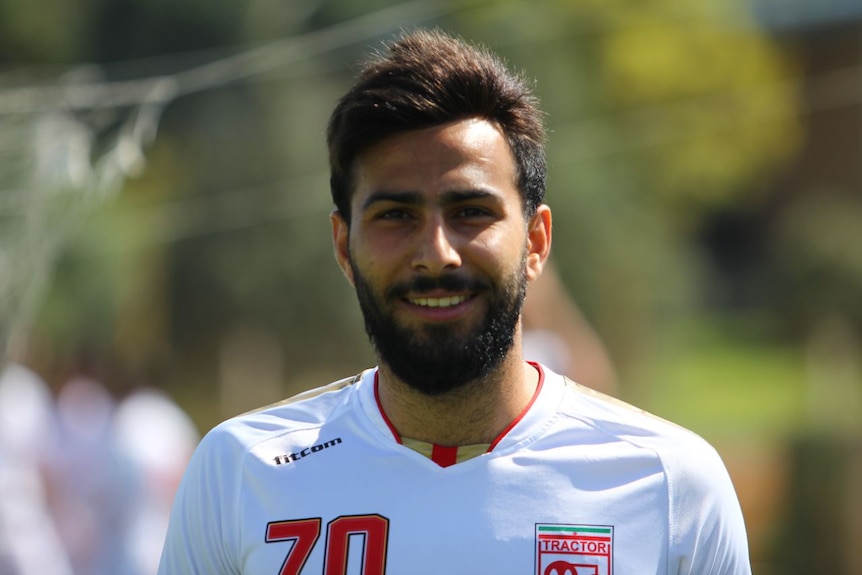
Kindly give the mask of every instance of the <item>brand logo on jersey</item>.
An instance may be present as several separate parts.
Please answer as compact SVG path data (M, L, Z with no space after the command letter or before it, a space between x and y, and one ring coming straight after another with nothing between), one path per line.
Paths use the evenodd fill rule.
M536 524L536 575L612 575L613 526L579 525Z
M340 437L309 447L303 449L297 452L275 456L273 461L278 465L287 464L309 456L342 443L342 439Z

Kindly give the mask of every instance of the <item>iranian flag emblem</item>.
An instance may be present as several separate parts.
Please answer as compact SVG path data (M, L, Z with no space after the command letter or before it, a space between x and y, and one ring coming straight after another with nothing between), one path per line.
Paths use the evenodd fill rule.
M536 524L536 575L612 575L613 526L580 525Z

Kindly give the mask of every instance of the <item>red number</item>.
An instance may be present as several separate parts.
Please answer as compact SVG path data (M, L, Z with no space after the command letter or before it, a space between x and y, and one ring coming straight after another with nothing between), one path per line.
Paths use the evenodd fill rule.
M324 563L324 575L346 575L349 548L351 535L360 535L363 539L362 562L362 575L385 575L385 569L388 541L388 518L376 515L342 516L330 522L327 527L326 549ZM322 519L318 518L272 522L266 526L266 543L294 541L281 568L279 575L299 575L320 535Z
M384 575L388 540L388 519L378 515L363 515L361 516L342 516L330 522L327 528L326 558L325 560L324 575L345 575L347 568L347 562L349 546L349 539L351 535L364 535L364 542L362 568L362 575Z
M280 575L299 575L320 535L321 525L321 518L272 522L267 525L266 536L266 543L292 540L294 543L285 560L280 571Z

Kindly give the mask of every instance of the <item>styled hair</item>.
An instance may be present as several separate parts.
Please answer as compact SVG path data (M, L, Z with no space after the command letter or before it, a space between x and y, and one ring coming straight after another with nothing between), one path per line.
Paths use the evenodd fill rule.
M470 118L480 118L496 124L502 130L515 160L518 186L526 216L531 217L544 200L546 181L545 136L542 113L530 86L524 77L509 70L499 58L486 49L470 45L436 30L420 30L401 36L362 68L352 88L339 100L330 118L327 131L330 165L330 185L333 202L346 221L350 223L350 203L353 190L353 169L357 156L389 136Z

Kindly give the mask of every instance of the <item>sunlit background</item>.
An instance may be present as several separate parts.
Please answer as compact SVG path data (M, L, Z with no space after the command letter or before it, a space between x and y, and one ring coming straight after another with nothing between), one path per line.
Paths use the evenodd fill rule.
M550 128L548 201L555 213L554 262L565 287L608 351L619 379L613 394L701 433L718 448L729 468L746 515L755 575L810 573L862 575L862 3L854 0L501 0L495 1L213 0L5 0L0 3L0 332L5 362L29 366L56 398L73 379L101 383L115 403L144 388L171 397L201 434L224 418L359 371L373 362L355 299L332 258L324 129L330 110L357 70L354 64L403 29L435 25L489 47L534 79ZM5 413L16 412L16 395L7 393Z

